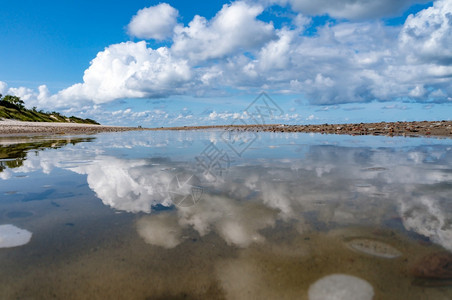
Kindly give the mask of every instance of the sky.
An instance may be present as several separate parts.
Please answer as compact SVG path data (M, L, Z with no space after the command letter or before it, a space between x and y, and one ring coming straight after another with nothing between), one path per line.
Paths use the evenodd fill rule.
M103 124L156 127L190 125L231 124L240 120L248 123L253 122L246 110L264 91L278 111L266 119L266 123L303 124L430 120L450 120L452 115L452 0L323 0L315 1L305 0L171 1L163 2L144 0L115 1L97 0L38 1L24 0L3 2L0 12L0 93L20 96L28 107L94 119Z

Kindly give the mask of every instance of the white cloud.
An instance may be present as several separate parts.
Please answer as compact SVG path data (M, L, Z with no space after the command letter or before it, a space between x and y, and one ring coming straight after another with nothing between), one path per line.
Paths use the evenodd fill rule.
M224 120L230 120L231 122L236 119L240 119L238 118L244 119L248 117L246 114L247 113L228 113L230 112L217 113L215 110L208 115L207 119L213 121L221 119Z
M5 93L7 88L7 84L5 82L1 81L0 82L0 94L4 94Z
M343 18L353 20L363 20L371 18L376 18L392 16L396 16L411 5L415 3L419 3L428 2L425 0L399 0L395 1L391 0L319 0L315 1L307 0L276 0L275 3L285 4L289 4L292 8L295 11L310 15L322 15L327 14L334 18Z
M50 98L51 94L46 85L40 85L38 88L38 94L37 98L38 102L45 101L46 101L46 99Z
M29 88L23 87L17 87L19 88L10 87L7 92L8 94L20 97L22 100L27 101L33 98L35 98L36 95L34 90Z
M291 52L291 44L296 35L296 31L285 30L285 29L278 32L279 39L271 41L262 48L259 53L259 65L260 69L264 70L279 69L286 69L291 66L289 64L290 62Z
M314 104L328 104L352 102L364 102L376 99L385 100L389 97L398 96L407 91L406 87L402 92L393 78L387 78L384 69L394 53L387 49L392 49L396 43L396 35L393 30L367 23L346 23L335 25L329 25L319 28L317 37L301 36L294 31L286 28L277 31L278 39L268 43L260 50L255 59L244 56L231 58L223 68L222 81L229 85L246 89L268 86L281 91L304 94ZM388 90L392 94L388 96L382 92ZM254 70L252 74L241 70Z
M304 14L299 13L293 18L292 22L300 31L304 31L308 25L312 24L312 19L303 15Z
M400 55L403 55L405 65L398 69L402 72L399 76L407 81L416 83L410 88L409 95L415 98L422 99L429 99L437 101L447 101L452 93L452 87L450 79L452 75L452 3L449 1L437 0L433 6L421 11L415 15L409 16L400 32L398 43Z
M183 86L191 79L191 72L186 60L174 58L166 47L155 49L147 48L145 41L135 43L129 42L111 45L103 51L98 53L95 59L91 62L91 66L86 70L83 79L84 83L79 83L59 92L51 100L68 102L75 100L91 100L95 103L105 103L116 99L125 98L165 97L171 94L176 94L183 91Z
M258 20L265 7L260 5L239 1L226 5L210 20L198 15L186 26L179 24L172 28L176 21L176 17L166 23L168 31L160 37L172 35L172 45L155 49L148 47L145 41L120 43L109 46L97 54L84 74L83 81L52 95L45 86L39 87L39 92L23 87L7 89L6 84L1 85L2 89L24 98L27 105L52 108L59 107L70 107L106 103L121 98L160 98L183 94L193 96L217 96L227 94L231 91L248 91L252 93L266 88L280 93L303 95L311 104L329 105L357 102L384 101L410 98L422 102L447 102L452 96L452 87L450 79L452 75L452 4L448 1L439 0L431 7L409 17L403 26L387 26L378 21L354 22L337 22L315 27L315 35L303 35L306 26L312 26L311 19L306 17L306 13L321 14L331 10L334 16L346 16L347 8L352 8L348 13L348 18L369 14L382 15L381 3L388 4L391 10L405 7L414 1L357 1L329 1L313 2L293 0L289 2L304 13L292 16L292 27L275 28L272 22ZM168 5L161 4L139 12L134 19L138 19L159 9L173 9ZM216 112L204 119L209 120L232 118L224 113ZM186 120L188 116L180 113L179 120ZM151 30L154 36L159 30Z
M425 95L427 91L426 90L423 85L416 85L416 87L410 91L409 95L413 97L421 97Z
M242 1L238 1L230 4L225 4L212 20L208 21L203 17L196 15L187 27L177 26L175 29L174 43L171 48L172 51L180 56L186 57L192 61L196 62L216 58L220 58L237 53L239 51L249 51L261 47L274 37L274 28L272 24L257 20L256 17L262 13L264 8L258 5L250 5Z
M447 0L440 0L435 2L433 6L421 11L415 15L410 15L407 19L400 33L400 47L410 54L410 59L423 61L440 65L452 65L452 2Z
M177 23L178 11L167 3L162 3L155 6L148 7L140 10L137 13L132 19L128 26L128 31L130 35L140 38L149 39L164 40L172 36L173 30Z

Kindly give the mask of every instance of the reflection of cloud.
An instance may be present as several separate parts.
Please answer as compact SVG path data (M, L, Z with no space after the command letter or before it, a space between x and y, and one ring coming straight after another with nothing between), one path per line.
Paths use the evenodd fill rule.
M368 146L369 139L353 139L351 146L336 146L332 144L319 144L317 140L296 148L286 157L284 153L273 159L261 154L262 149L267 149L266 144L256 151L250 148L250 157L257 153L256 158L232 164L227 175L205 187L206 178L199 172L193 172L194 156L182 154L174 162L167 159L139 159L130 157L152 157L153 153L143 153L142 147L152 147L153 142L166 141L176 147L198 139L222 141L211 131L194 135L180 131L171 136L164 132L157 138L138 133L119 135L106 135L85 146L76 145L57 150L52 149L40 152L38 156L28 155L22 167L6 169L0 175L5 179L14 176L14 172L30 172L38 170L49 174L55 167L87 175L88 185L105 204L115 209L130 212L151 212L152 206L157 204L168 206L172 204L168 190L171 180L181 173L198 176L204 189L203 198L192 207L175 207L176 220L165 214L158 214L154 223L153 216L140 223L140 232L149 243L165 247L175 247L180 241L179 233L182 229L191 227L202 236L212 232L216 233L228 244L243 247L265 240L262 230L272 227L277 221L290 222L301 232L318 227L370 224L380 224L394 209L394 200L412 194L414 200L399 200L400 212L407 230L413 230L428 237L447 248L452 250L452 243L446 242L452 238L447 221L450 217L441 199L450 199L450 192L444 184L452 182L452 148L448 145L411 146L412 140L380 139L376 146ZM270 144L284 147L286 135L276 135L281 143L272 140ZM425 187L435 188L435 197L426 197ZM159 238L165 234L166 225L169 240L167 244ZM437 189L444 189L439 199ZM296 140L297 135L290 135L291 139Z
M293 211L290 198L288 196L287 185L279 183L279 184L263 181L265 182L261 182L261 188L263 203L272 208L278 209L281 213L281 216L287 217L292 215Z
M0 225L0 248L8 248L20 246L27 244L31 239L32 233L26 230L22 229L10 224Z
M151 205L161 204L165 206L171 205L171 201L167 192L167 188L173 176L163 171L161 165L154 165L146 160L128 160L105 156L99 156L93 163L88 165L72 168L72 170L80 174L88 174L87 180L90 187L103 202L104 204L119 210L123 210L129 212L151 212Z
M191 226L202 236L213 230L219 234L227 243L243 247L247 246L254 242L260 242L264 241L264 237L258 231L262 229L273 226L275 221L275 216L274 211L259 203L251 203L240 201L225 197L215 196L208 197L207 194L200 203L194 206L187 208L182 208L178 210L181 224Z
M7 180L11 178L12 176L12 171L10 169L6 169L2 172L0 172L0 179Z
M450 221L452 216L446 212L448 211L438 202L428 197L412 197L410 198L405 198L400 201L400 212L405 228L413 231L429 238L434 242L442 246L452 252L452 225Z
M137 223L137 229L139 234L146 242L150 244L167 248L172 248L178 245L181 241L181 233L184 228L193 227L202 237L212 231L214 231L230 245L242 247L246 247L255 242L262 242L266 239L258 232L262 229L273 226L275 221L275 212L265 206L258 203L244 203L230 198L215 196L206 196L204 200L191 207L176 207L178 210L177 215L170 213L161 213L149 216L142 217Z
M92 142L96 138L72 138L68 137L66 138L53 139L51 138L42 138L30 139L16 138L0 139L0 156L4 159L8 160L0 163L0 172L4 171L10 173L3 176L0 173L0 178L5 179L9 179L13 173L27 173L39 170L48 175L53 168L62 166L61 161L68 160L78 160L78 163L81 163L81 153L73 148L82 146L85 142ZM64 151L58 150L64 147ZM86 152L84 154L86 159Z
M156 215L150 216L145 216L141 218L137 221L137 230L139 234L144 240L148 244L159 246L166 248L174 248L181 242L181 238L182 228L178 225L177 218L174 214L165 213L161 213Z

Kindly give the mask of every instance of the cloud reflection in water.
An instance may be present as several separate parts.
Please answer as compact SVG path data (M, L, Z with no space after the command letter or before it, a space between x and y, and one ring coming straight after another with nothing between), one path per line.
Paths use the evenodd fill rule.
M137 158L105 153L100 145L92 144L88 147L67 151L41 152L39 156L29 156L23 166L6 172L29 172L40 169L47 174L54 168L62 168L86 175L89 186L104 204L120 211L151 214L140 218L137 224L138 231L147 243L168 248L175 247L183 241L184 230L194 229L201 237L215 231L227 244L244 247L265 241L264 229L273 227L279 222L292 222L298 231L354 225L381 225L399 214L404 228L426 237L452 251L451 207L446 200L451 198L452 172L452 149L449 145L409 146L404 147L349 145L325 145L318 143L285 146L282 139L277 155L265 145L251 149L245 154L248 159L239 161L230 167L228 175L214 183L208 183L190 159L176 159ZM175 207L167 212L153 212L153 206L159 205L173 207L167 186L180 171L196 174L206 186L201 201L190 207ZM86 163L72 165L65 163L78 159ZM151 144L138 139L140 147ZM115 149L120 149L119 142L113 145ZM127 153L129 147L123 147L121 151ZM266 156L266 151L272 152L274 156ZM271 144L279 142L276 137ZM184 145L184 138L178 137Z
M162 245L154 234L145 240L149 243L166 247L175 246L181 242L180 230L192 228L201 236L213 231L223 238L228 244L243 247L266 240L261 233L263 229L273 227L278 220L296 222L298 230L305 231L312 227L323 227L347 225L381 225L399 211L405 228L427 237L451 251L452 229L450 225L450 206L444 207L444 201L434 200L439 194L434 192L428 197L419 197L427 185L450 184L452 180L450 169L450 150L436 150L433 156L416 149L397 151L382 149L351 148L323 146L311 146L305 158L286 161L272 160L261 161L257 164L232 166L227 178L210 186L200 202L190 208L175 207L178 222L174 221L174 213L155 215L156 223L140 221L143 226L169 226L168 237L171 243ZM150 212L152 206L157 204L171 206L166 189L174 173L161 171L164 165L155 166L146 161L125 160L109 157L96 158L95 164L75 171L88 175L88 183L105 204L120 210L132 212ZM168 161L166 167L174 169L180 167L177 163ZM450 197L450 189L445 188L442 193ZM293 165L299 166L294 170Z

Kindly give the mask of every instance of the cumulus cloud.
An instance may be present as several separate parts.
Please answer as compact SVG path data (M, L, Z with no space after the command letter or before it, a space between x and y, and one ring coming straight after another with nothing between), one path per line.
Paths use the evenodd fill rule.
M363 20L371 18L376 18L394 16L400 13L411 5L417 3L428 2L425 0L400 0L396 1L390 0L324 0L317 1L303 0L277 0L276 3L283 4L289 4L293 10L310 15L322 15L327 14L334 18L342 18L352 20Z
M36 94L34 90L29 88L24 87L20 87L16 88L14 87L12 87L8 89L7 93L10 94L17 96L21 98L26 101L36 97Z
M213 19L209 21L202 17L197 15L186 27L179 26L175 28L175 35L173 39L174 43L171 48L174 53L186 56L193 61L199 61L216 58L220 58L237 53L239 51L249 51L253 49L261 47L274 37L274 28L272 24L257 20L256 17L262 13L264 8L258 5L250 5L242 1L238 1L223 6Z
M5 83L6 82L0 81L0 94L6 93L5 92L7 88L7 84Z
M139 10L128 25L128 30L129 34L138 38L160 40L164 40L172 36L173 30L177 23L178 11L167 3L160 3L160 4Z
M67 102L71 100L91 100L95 103L105 103L116 99L125 98L165 97L182 91L184 86L191 78L191 73L187 60L173 57L169 50L164 47L154 50L147 47L144 41L136 42L128 42L111 45L98 54L84 74L83 83L76 84L59 92L51 100Z
M162 98L174 95L209 96L225 95L233 91L248 91L253 93L263 89L271 89L279 93L302 95L313 105L332 105L340 103L387 101L406 99L422 102L447 102L452 100L452 87L450 80L452 73L452 39L452 10L450 1L437 0L433 6L408 17L402 26L387 26L379 21L355 21L367 18L386 15L386 6L391 12L405 8L417 1L334 1L324 0L320 2L290 0L285 2L279 1L280 5L291 4L295 10L303 12L292 16L291 24L275 28L274 24L258 19L268 3L236 1L226 5L210 20L196 15L188 25L177 24L177 11L166 3L140 10L128 26L138 37L161 39L171 36L171 41L166 46L154 49L146 45L145 41L120 43L108 46L95 57L84 74L83 81L52 95L44 85L37 92L28 88L8 88L3 84L2 89L19 96L39 107L58 107L79 106L105 103L124 98ZM314 24L306 14L319 14L330 13L333 17L351 19L355 22L334 22L323 25ZM161 9L166 12L157 25L149 15L158 14ZM222 119L220 113L216 112L205 119ZM306 34L306 29L310 25L316 34ZM187 119L182 113L179 119Z
M451 101L452 89L450 82L452 74L452 2L440 0L435 2L433 6L421 11L415 15L410 15L407 19L400 32L398 42L400 54L404 55L404 60L405 65L400 69L405 74L399 74L404 78L417 84L410 87L409 95L414 98L421 99L442 100Z
M400 33L400 47L410 54L410 59L424 62L450 66L452 62L452 2L444 0L440 0L435 2L433 6L408 17ZM448 72L452 71L450 68Z

